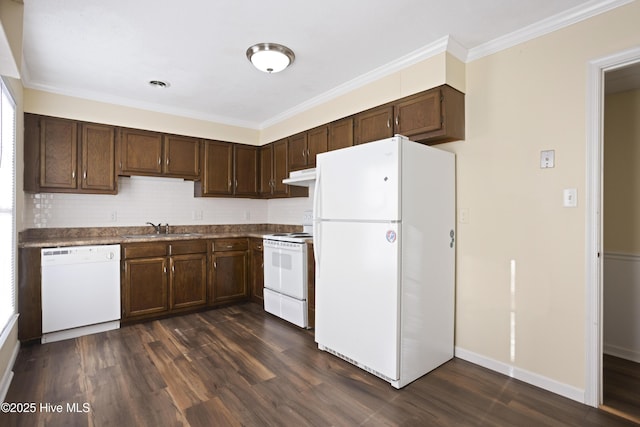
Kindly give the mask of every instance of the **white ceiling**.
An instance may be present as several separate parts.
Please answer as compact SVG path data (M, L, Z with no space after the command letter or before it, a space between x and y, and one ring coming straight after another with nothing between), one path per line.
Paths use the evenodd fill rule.
M544 32L625 3L630 0L361 0L327 0L315 1L293 0L183 0L24 0L23 81L26 87L117 104L259 129L277 121L317 99L348 85L352 86L372 72L432 55L434 46L446 46L465 61L505 45L510 37L531 38L532 28ZM296 60L291 67L278 74L266 74L255 69L244 55L248 47L259 42L283 43L295 52ZM147 82L151 80L164 80L171 86L166 89L153 88Z

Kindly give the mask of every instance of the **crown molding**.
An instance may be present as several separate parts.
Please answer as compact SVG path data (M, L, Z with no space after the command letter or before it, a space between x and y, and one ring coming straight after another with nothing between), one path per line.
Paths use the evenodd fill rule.
M497 38L469 50L467 60L467 62L471 62L481 58L555 31L635 1L633 0L593 0L589 2L535 23L513 32Z
M450 36L445 36L430 44L409 53L389 63L370 71L298 105L275 116L261 123L260 129L264 129L338 97L401 70L429 58L446 51L451 46L454 51L452 54L462 60L466 57L466 50Z

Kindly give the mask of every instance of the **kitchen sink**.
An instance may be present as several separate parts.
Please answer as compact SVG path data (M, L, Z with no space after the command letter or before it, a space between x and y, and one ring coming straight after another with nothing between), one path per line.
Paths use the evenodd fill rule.
M202 235L201 233L171 233L167 234L163 233L158 234L154 233L152 234L148 234L126 235L121 236L127 238L170 238L191 237L198 237Z

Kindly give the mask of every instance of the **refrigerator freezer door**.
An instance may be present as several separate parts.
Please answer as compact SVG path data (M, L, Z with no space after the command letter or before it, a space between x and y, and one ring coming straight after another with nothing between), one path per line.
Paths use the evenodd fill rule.
M399 264L400 232L398 223L330 222L320 222L316 244L320 245L316 264L316 341L321 347L325 347L393 380L399 377L399 312L398 308L399 292Z
M320 154L317 158L317 174L314 218L334 220L387 221L400 220L399 201L400 178L399 171L399 137L387 139Z

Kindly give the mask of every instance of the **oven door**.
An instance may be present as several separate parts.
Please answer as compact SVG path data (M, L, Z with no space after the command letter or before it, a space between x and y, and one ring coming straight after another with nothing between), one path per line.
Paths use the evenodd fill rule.
M263 243L264 251L264 287L300 300L307 300L307 294L306 244L298 243L274 241L265 239Z

